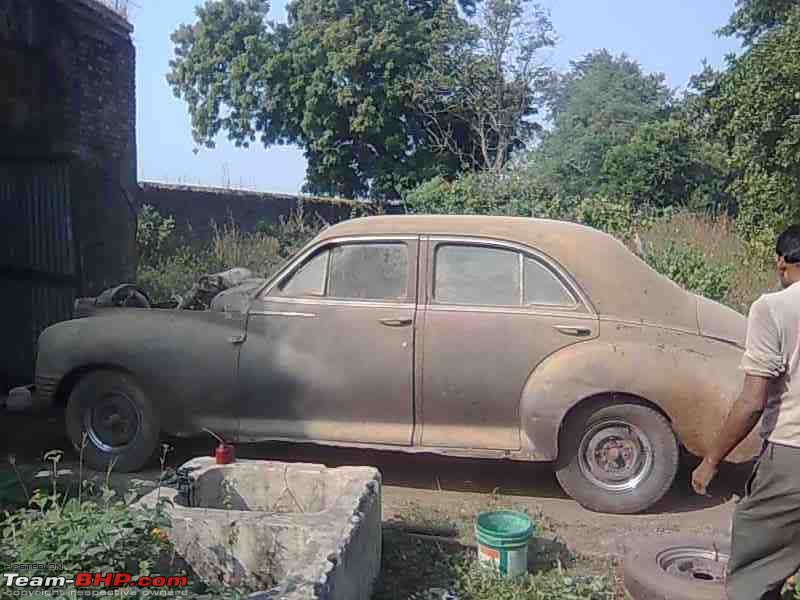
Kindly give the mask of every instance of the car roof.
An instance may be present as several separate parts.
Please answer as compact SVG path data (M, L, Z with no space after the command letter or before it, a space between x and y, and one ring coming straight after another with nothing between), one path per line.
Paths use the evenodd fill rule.
M532 248L552 258L572 275L590 299L599 315L630 321L648 322L697 332L696 298L653 270L614 237L591 227L570 222L535 218L475 215L390 215L357 218L338 223L323 230L315 239L315 243L333 238L376 235L439 235L481 237L518 243Z

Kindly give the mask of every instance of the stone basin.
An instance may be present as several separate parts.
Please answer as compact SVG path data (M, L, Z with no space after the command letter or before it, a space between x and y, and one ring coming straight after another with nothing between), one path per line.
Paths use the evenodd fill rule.
M169 537L177 552L204 581L261 590L252 598L269 599L369 600L380 569L381 549L381 479L379 471L372 467L344 467L330 468L316 464L250 460L240 460L228 465L217 465L212 458L203 457L190 460L179 469L179 487L154 490L138 502L151 507L160 497L170 500L168 508L172 522Z

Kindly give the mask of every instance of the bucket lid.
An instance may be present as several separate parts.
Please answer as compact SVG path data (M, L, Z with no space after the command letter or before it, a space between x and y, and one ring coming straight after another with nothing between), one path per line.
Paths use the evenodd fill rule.
M532 535L534 527L532 521L526 514L514 511L493 511L479 514L476 521L476 534L486 536L507 542L520 541L525 541Z

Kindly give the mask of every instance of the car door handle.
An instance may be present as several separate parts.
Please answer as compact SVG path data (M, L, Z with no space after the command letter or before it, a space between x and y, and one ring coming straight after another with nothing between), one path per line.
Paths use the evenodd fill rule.
M386 326L393 327L401 327L411 325L414 321L410 318L384 318L380 319L380 323Z
M585 327L576 326L560 325L556 325L554 328L561 333L572 336L583 337L591 335L592 331L591 328Z

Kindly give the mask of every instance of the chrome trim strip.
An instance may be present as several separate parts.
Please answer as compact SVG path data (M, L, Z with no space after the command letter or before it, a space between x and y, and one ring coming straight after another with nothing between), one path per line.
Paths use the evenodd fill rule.
M325 298L299 298L277 297L267 297L259 300L264 303L279 303L308 306L350 306L379 308L414 309L415 304L410 302L402 303L395 303L380 301L360 300L349 300Z
M566 309L562 312L554 311L542 311L538 310L534 307L507 307L485 306L443 305L427 305L423 309L432 312L464 312L487 313L515 314L524 315L552 317L567 319L574 319L589 320L596 323L598 320L595 315L589 312L580 312L574 309Z
M602 322L613 323L635 327L652 327L662 329L667 331L671 331L693 335L702 337L698 330L693 330L645 320L636 321L620 317L616 317L612 315L603 315L598 317L598 321Z
M265 311L253 310L249 312L250 315L269 316L281 316L290 317L311 318L315 318L318 316L313 313L293 312L273 311Z

